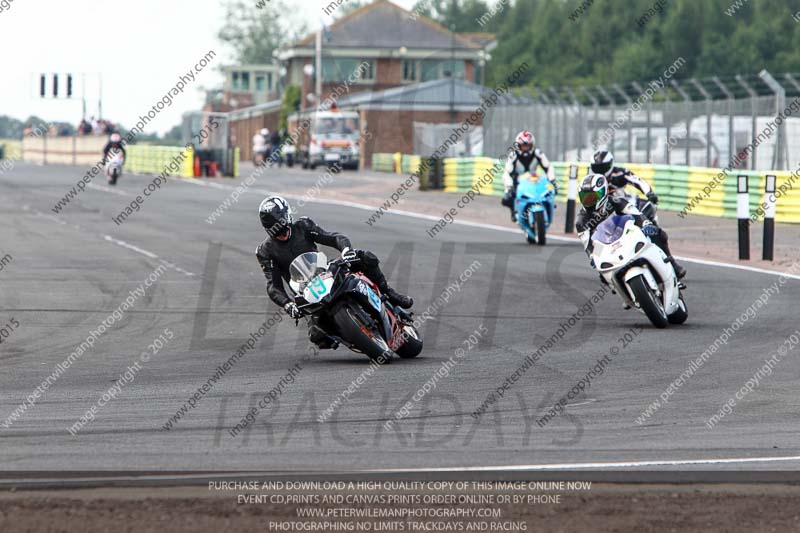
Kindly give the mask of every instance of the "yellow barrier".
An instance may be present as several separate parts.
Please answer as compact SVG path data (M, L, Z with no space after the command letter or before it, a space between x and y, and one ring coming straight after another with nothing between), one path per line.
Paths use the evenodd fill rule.
M190 147L186 149L179 147L132 145L127 147L127 153L126 168L132 172L152 174L160 174L166 171L174 175L179 175L185 177L194 177L194 150Z
M394 154L393 155L393 168L396 173L401 174L402 172L402 160L403 154L399 152L398 152Z
M678 166L635 164L627 166L631 171L651 184L660 198L659 208L664 210L695 214L718 217L736 217L736 187L738 174L748 176L750 188L750 213L754 216L764 199L764 187L767 173L777 177L777 200L776 221L781 222L800 223L800 177L785 171L776 172L731 170L727 176L712 188L710 184L720 175L721 169ZM471 188L485 175L495 169L493 179L481 187L481 194L503 195L501 172L496 169L501 161L484 157L448 158L444 160L444 191L449 192L463 192ZM570 165L578 165L578 182L590 172L587 162L572 163L554 162L559 187L559 200L564 200L568 189ZM406 167L413 156L393 154L394 169L402 168L401 162L406 160Z

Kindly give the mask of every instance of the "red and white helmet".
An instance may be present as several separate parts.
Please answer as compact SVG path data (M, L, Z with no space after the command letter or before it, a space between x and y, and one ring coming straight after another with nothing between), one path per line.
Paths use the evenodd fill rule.
M535 143L535 137L531 132L527 130L523 130L517 135L515 140L514 147L517 152L522 154L526 154L530 152L534 149Z
M120 143L122 139L121 140L121 135L118 133L112 133L109 139L111 143Z

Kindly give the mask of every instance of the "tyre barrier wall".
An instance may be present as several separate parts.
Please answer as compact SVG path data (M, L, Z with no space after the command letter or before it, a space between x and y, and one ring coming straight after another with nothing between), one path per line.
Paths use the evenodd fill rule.
M659 197L659 209L718 217L737 218L737 175L747 176L750 190L749 200L751 214L756 212L764 197L766 175L775 175L778 189L787 184L777 201L776 221L800 223L800 178L790 184L793 175L788 171L762 172L733 170L723 179L718 177L722 170L698 167L636 164L627 166L634 173L651 183ZM444 170L443 187L446 192L466 192L475 184L486 181L483 177L488 174L492 176L492 180L479 188L482 194L500 196L505 192L502 182L502 161L484 157L450 158L444 160ZM589 172L588 164L555 162L555 167L559 188L558 201L566 202L570 166L577 164L579 180ZM375 154L372 161L390 161L388 169L384 164L377 167L373 163L373 170L397 171L390 165L398 154ZM401 169L408 169L410 174L415 162L419 162L419 156L402 155Z
M372 169L376 171L389 172L395 172L394 165L394 154L377 153L373 154L372 163Z
M416 175L419 179L419 186L421 190L436 189L444 189L443 176L443 159L430 158L426 159L417 155L407 155L400 153L389 154L387 153L374 153L372 159L372 170L376 171L389 172L406 175Z
M400 173L408 175L417 173L419 172L422 159L420 156L410 155L411 156L406 155L401 157Z
M783 222L800 223L800 178L789 184L793 178L791 172L785 171L763 172L732 169L727 176L720 176L722 170L709 168L660 165L632 164L627 166L632 172L652 184L659 199L659 209L687 214L693 214L729 218L737 218L737 176L747 176L750 191L749 198L750 214L756 213L764 199L764 193L767 175L775 175L778 189L785 184L784 192L777 199L776 221ZM559 200L565 200L570 163L554 163L559 181ZM589 172L588 164L579 164L579 179Z
M137 145L130 145L126 147L127 156L125 167L126 171L145 174L160 174L166 170L173 175L185 177L194 177L194 151L191 147L187 149L180 147ZM172 169L178 167L177 172Z

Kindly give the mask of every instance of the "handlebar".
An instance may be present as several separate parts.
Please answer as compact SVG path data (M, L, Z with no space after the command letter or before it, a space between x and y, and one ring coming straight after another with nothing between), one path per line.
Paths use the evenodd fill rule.
M341 258L334 259L329 262L329 265L338 265L336 266L345 265L349 265L357 263L361 261L361 259L357 257L351 260L344 260L344 259L340 257Z

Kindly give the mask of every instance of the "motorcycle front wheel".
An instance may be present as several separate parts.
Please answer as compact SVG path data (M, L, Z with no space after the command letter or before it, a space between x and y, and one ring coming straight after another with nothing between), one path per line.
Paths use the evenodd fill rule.
M332 316L342 338L348 341L371 359L385 362L389 360L391 352L387 343L376 330L374 324L365 324L362 319L359 312L354 311L352 302L340 306L338 311Z
M668 319L670 324L679 325L685 323L688 318L688 309L686 305L685 301L682 295L679 298L679 309L669 316Z
M546 245L546 226L544 212L539 211L534 214L535 224L535 229L537 237L537 241L539 245Z
M642 310L656 328L665 328L670 323L663 307L643 276L640 275L630 279L629 284L637 302Z
M404 330L407 336L405 341L396 351L397 355L402 358L407 359L413 358L419 355L423 348L423 341L415 327L411 325L405 325Z

